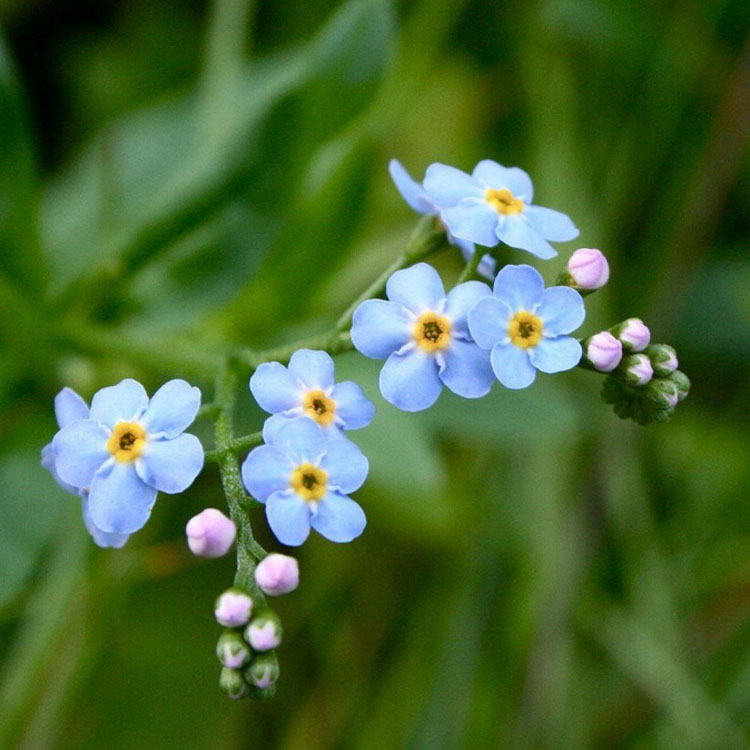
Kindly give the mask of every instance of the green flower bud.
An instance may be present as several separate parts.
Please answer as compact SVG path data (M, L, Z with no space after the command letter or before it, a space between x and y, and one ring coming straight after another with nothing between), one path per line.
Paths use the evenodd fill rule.
M691 385L689 378L683 372L676 370L668 376L668 379L676 385L678 389L679 401L684 400L688 395Z
M623 357L616 371L619 377L628 385L636 387L644 385L650 381L653 375L653 369L649 358L644 353L639 353Z
M666 410L675 407L679 400L679 393L677 385L673 382L667 379L655 378L645 386L644 397L656 403L659 408Z
M249 695L249 687L243 677L241 671L232 668L224 667L221 671L219 683L221 689L232 699L239 699Z
M227 630L219 638L216 649L217 657L224 667L235 669L239 669L245 666L250 660L251 653L247 645L239 633L235 631Z
M664 378L677 369L678 363L676 353L673 347L665 344L651 344L646 348L644 353L650 358L653 369L654 375L660 378Z
M278 660L274 652L267 652L256 655L253 659L250 665L245 669L244 674L245 680L249 683L260 689L265 689L276 683L279 675L279 667Z

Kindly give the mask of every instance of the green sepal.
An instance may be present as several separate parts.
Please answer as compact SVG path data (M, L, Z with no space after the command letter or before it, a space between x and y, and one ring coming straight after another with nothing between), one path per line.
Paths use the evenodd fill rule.
M663 408L660 400L655 398L653 392L648 390L648 386L636 387L631 386L611 376L607 376L604 381L601 396L605 402L613 406L615 414L622 419L630 419L642 425L665 422L669 420L674 411L673 407Z

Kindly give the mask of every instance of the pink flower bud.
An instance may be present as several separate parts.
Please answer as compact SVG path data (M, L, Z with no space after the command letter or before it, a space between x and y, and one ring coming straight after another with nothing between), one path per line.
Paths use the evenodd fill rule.
M278 596L292 591L297 588L299 580L299 567L296 559L282 554L275 553L267 556L259 563L255 570L255 580L262 591L271 596Z
M630 356L623 360L623 364L625 368L625 380L630 385L638 387L646 384L653 378L653 369L649 358L644 354L638 354Z
M236 535L236 525L220 511L214 508L206 508L202 512L190 519L186 526L187 543L194 555L213 558L225 555L229 550L234 542Z
M610 273L608 262L603 253L597 249L589 248L580 248L574 252L568 263L568 271L576 286L582 289L589 290L599 289L607 283Z
M244 633L245 639L250 645L252 649L258 652L264 652L276 648L281 642L282 631L281 624L273 612L267 611L257 617L249 624Z
M215 607L215 615L218 623L226 627L240 627L244 625L249 621L252 609L252 599L246 594L237 590L230 589L226 591L217 599Z
M601 372L610 372L616 368L622 359L622 343L607 331L603 331L589 338L586 348L585 355L597 370Z
M639 352L645 349L648 345L650 341L651 335L649 328L639 318L630 318L621 325L618 336L625 350L635 352Z

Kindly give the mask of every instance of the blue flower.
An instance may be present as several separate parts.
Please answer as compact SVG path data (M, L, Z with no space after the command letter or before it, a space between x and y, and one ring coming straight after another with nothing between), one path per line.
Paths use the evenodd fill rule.
M172 380L166 383L149 399L142 385L131 379L125 379L115 386L103 388L94 395L89 413L85 416L80 404L72 410L74 418L62 427L53 440L54 468L61 481L73 488L84 488L88 493L88 504L83 517L105 534L130 534L141 528L149 518L158 491L177 494L190 486L202 468L204 457L202 445L196 437L182 432L193 422L200 404L200 391L182 380Z
M348 542L359 536L366 525L365 515L361 507L347 495L362 486L368 472L368 461L358 448L348 440L327 441L317 423L307 417L288 422L277 431L270 442L252 450L242 464L242 476L244 484L251 495L266 506L266 514L270 527L280 542L287 545L298 546L307 539L311 527L330 540L336 542Z
M586 315L581 295L571 287L556 286L545 289L542 277L535 269L527 265L507 265L499 272L494 284L494 296L481 299L468 313L468 324L471 334L482 349L491 350L492 367L498 380L508 388L517 389L525 388L534 381L537 369L548 374L575 368L581 358L582 348L575 338L566 335L580 326Z
M326 352L303 349L292 354L287 368L276 361L260 365L250 379L250 390L261 408L273 415L266 420L263 429L263 437L266 443L270 442L281 427L290 421L307 416L317 422L328 440L345 438L342 431L362 428L371 423L376 408L364 395L361 388L355 383L350 381L334 383L334 362Z
M532 205L533 187L529 176L518 167L506 168L489 159L478 162L471 176L453 167L437 163L429 165L423 185L427 193L441 209L441 219L455 237L491 247L497 244L499 240L512 247L523 249L540 258L549 259L558 254L547 241L568 241L578 236L579 231L566 215L550 209Z
M398 160L392 159L389 164L389 171L395 185L399 192L409 205L413 209L418 213L439 215L441 210L437 203L431 198L421 185L412 178ZM449 242L459 247L465 260L469 261L474 254L475 248L473 243L454 236L450 231L446 229L446 235ZM495 276L496 261L491 255L485 254L482 259L477 269L480 274L491 280Z
M43 449L41 455L41 462L43 467L48 470L60 487L67 492L81 497L82 507L82 514L85 526L95 542L98 546L119 548L123 546L129 538L129 534L108 533L103 531L96 526L91 519L89 508L89 494L88 489L75 487L63 481L56 470L56 459L53 444L49 443ZM89 419L89 409L84 400L70 388L63 388L57 395L54 402L56 418L60 429L79 419Z
M494 379L488 354L477 347L470 335L467 325L467 312L482 298L490 296L490 289L482 282L472 281L457 285L446 297L440 275L426 263L419 263L407 269L396 271L389 279L386 286L388 300L370 299L360 304L354 312L351 334L353 344L362 354L375 359L388 358L380 373L380 387L383 397L392 404L405 411L417 411L428 408L436 401L444 385L458 395L469 398L481 397L488 392Z

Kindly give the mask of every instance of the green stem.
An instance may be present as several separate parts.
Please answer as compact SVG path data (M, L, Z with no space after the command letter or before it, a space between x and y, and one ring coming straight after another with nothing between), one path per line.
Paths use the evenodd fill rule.
M249 497L245 491L241 478L238 460L232 449L233 438L232 431L232 420L237 382L237 374L227 361L222 367L217 378L215 400L220 409L215 418L215 427L214 432L217 449L217 458L222 484L231 516L237 527L237 569L234 585L249 592L259 605L265 605L265 598L255 582L253 573L257 562L266 557L266 552L254 539L248 515Z
M459 276L457 283L462 283L473 278L475 275L480 262L485 252L485 248L480 246L476 246L473 254Z
M227 447L223 450L214 450L205 452L205 462L219 463L223 457L227 452L233 455L235 455L248 449L262 444L263 440L262 433L257 432L231 439Z

